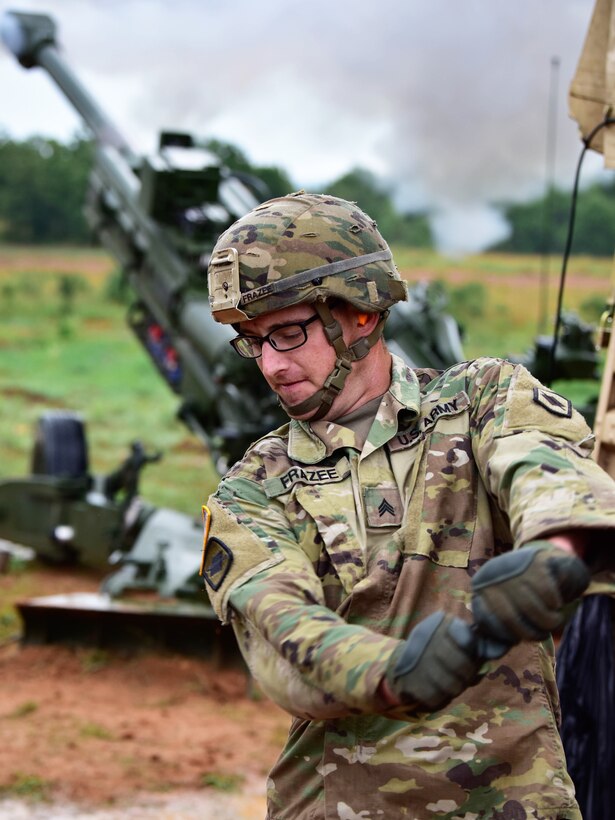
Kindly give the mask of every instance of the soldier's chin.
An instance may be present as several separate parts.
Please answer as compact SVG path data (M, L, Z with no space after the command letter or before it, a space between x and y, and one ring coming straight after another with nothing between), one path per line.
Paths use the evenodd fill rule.
M289 417L295 420L308 420L314 416L318 410L318 406L302 413L298 409L301 404L293 405L286 405L278 394L278 401L280 405Z

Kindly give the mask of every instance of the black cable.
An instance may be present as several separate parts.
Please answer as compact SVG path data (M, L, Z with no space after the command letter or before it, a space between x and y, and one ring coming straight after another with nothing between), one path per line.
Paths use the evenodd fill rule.
M548 378L545 382L546 386L550 386L555 377L555 363L561 320L563 297L568 260L570 255L573 236L581 168L587 149L591 147L591 143L597 133L604 127L611 124L615 124L615 118L607 117L597 125L583 141L583 148L578 159L572 193L566 242L563 256L556 312L556 316L552 342L549 359Z

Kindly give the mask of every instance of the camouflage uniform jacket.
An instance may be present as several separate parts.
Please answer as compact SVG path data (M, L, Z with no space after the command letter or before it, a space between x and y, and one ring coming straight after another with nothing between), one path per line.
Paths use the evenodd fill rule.
M291 422L252 445L243 460L231 469L209 501L211 526L204 556L204 574L212 603L222 619L231 621L248 665L266 693L295 717L284 751L269 777L269 820L487 818L580 818L557 729L558 701L554 680L552 641L522 644L497 661L478 685L470 688L439 713L385 708L376 691L392 652L420 620L439 608L470 620L470 577L489 557L542 536L572 527L615 528L615 484L590 458L590 430L568 402L540 385L524 368L488 358L461 364L444 372L411 370L393 356L392 380L360 453L352 431L329 421Z

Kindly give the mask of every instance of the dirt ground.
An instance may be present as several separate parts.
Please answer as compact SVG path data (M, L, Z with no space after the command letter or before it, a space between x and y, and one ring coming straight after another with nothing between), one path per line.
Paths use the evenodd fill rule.
M118 651L110 652L90 647L25 646L10 637L0 644L0 819L123 818L215 818L219 820L264 819L266 774L282 746L289 722L288 716L266 699L254 692L243 670L218 670L208 661L176 655ZM19 575L0 574L0 599L15 601L21 588L36 589L38 594L96 590L98 578L60 569L32 568Z

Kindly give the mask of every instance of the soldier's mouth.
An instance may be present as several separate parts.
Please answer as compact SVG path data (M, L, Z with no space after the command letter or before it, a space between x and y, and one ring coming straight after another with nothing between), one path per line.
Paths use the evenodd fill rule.
M290 397L295 397L298 392L305 392L305 386L309 384L305 379L296 381L281 383L277 383L273 388L276 393L287 403L290 403L286 400Z

